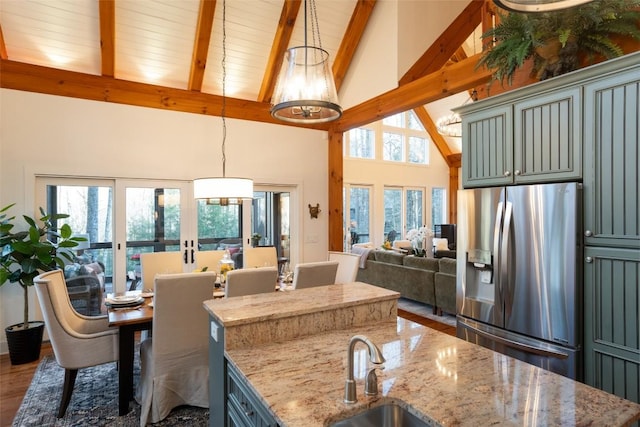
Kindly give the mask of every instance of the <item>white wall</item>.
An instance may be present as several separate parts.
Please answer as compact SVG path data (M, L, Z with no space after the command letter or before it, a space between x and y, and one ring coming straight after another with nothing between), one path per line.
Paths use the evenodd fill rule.
M35 174L47 174L86 177L113 177L191 180L201 176L221 175L221 118L53 96L4 89L0 90L0 206L17 203L10 213L34 215L38 207L34 205ZM256 185L278 183L298 186L299 200L297 211L301 212L300 261L325 260L328 247L328 215L322 212L318 219L310 219L306 205L318 203L327 212L328 189L326 132L227 119L227 176L253 177ZM7 283L0 288L0 326L4 328L22 320L22 294L19 285ZM0 351L6 352L6 336L1 334ZM38 310L32 309L32 320L36 320Z

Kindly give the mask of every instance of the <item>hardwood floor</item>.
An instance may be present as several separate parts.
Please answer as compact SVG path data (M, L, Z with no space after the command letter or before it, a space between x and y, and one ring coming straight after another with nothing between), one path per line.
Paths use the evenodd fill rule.
M4 354L0 355L0 426L7 427L12 425L13 419L31 382L34 373L40 361L45 356L53 353L50 343L44 343L41 349L40 360L29 363L20 365L12 365L8 354Z
M50 344L44 343L41 351L40 360L21 365L11 365L8 353L0 356L0 427L11 427L13 419L31 382L34 373L41 359L45 356L53 353ZM401 317L450 335L455 336L455 328L399 309L397 314Z

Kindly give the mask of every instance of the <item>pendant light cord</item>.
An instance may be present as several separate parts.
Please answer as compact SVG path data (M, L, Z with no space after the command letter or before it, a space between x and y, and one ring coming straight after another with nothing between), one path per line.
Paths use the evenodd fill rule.
M227 131L226 126L226 58L226 0L223 0L222 29L222 58L221 62L222 70L222 104L221 108L222 130L222 178L226 177L226 156L225 152L226 148L226 135Z

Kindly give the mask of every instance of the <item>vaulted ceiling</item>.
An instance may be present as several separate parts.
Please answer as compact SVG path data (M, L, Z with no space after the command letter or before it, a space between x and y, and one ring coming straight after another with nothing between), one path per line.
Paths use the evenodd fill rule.
M221 105L223 14L225 21L227 117L277 123L269 114L270 100L286 48L304 44L304 1L298 0L132 0L0 0L0 87L205 114L220 115ZM436 134L432 116L464 102L468 98L465 91L488 79L488 72L474 73L476 58L465 43L487 14L490 0L461 0L467 7L432 44L399 81L397 88L346 110L340 121L313 127L343 131L407 109L415 109L445 158L455 153L445 139ZM322 45L333 59L333 73L339 91L376 4L376 0L316 0ZM463 93L453 100L434 102L458 94Z

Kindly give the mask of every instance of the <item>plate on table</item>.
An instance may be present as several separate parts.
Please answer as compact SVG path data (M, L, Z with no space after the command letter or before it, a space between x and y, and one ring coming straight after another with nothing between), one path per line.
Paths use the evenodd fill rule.
M105 305L112 307L127 307L139 305L144 303L144 298L138 295L132 296L124 295L126 296L118 296L107 298L105 300Z

